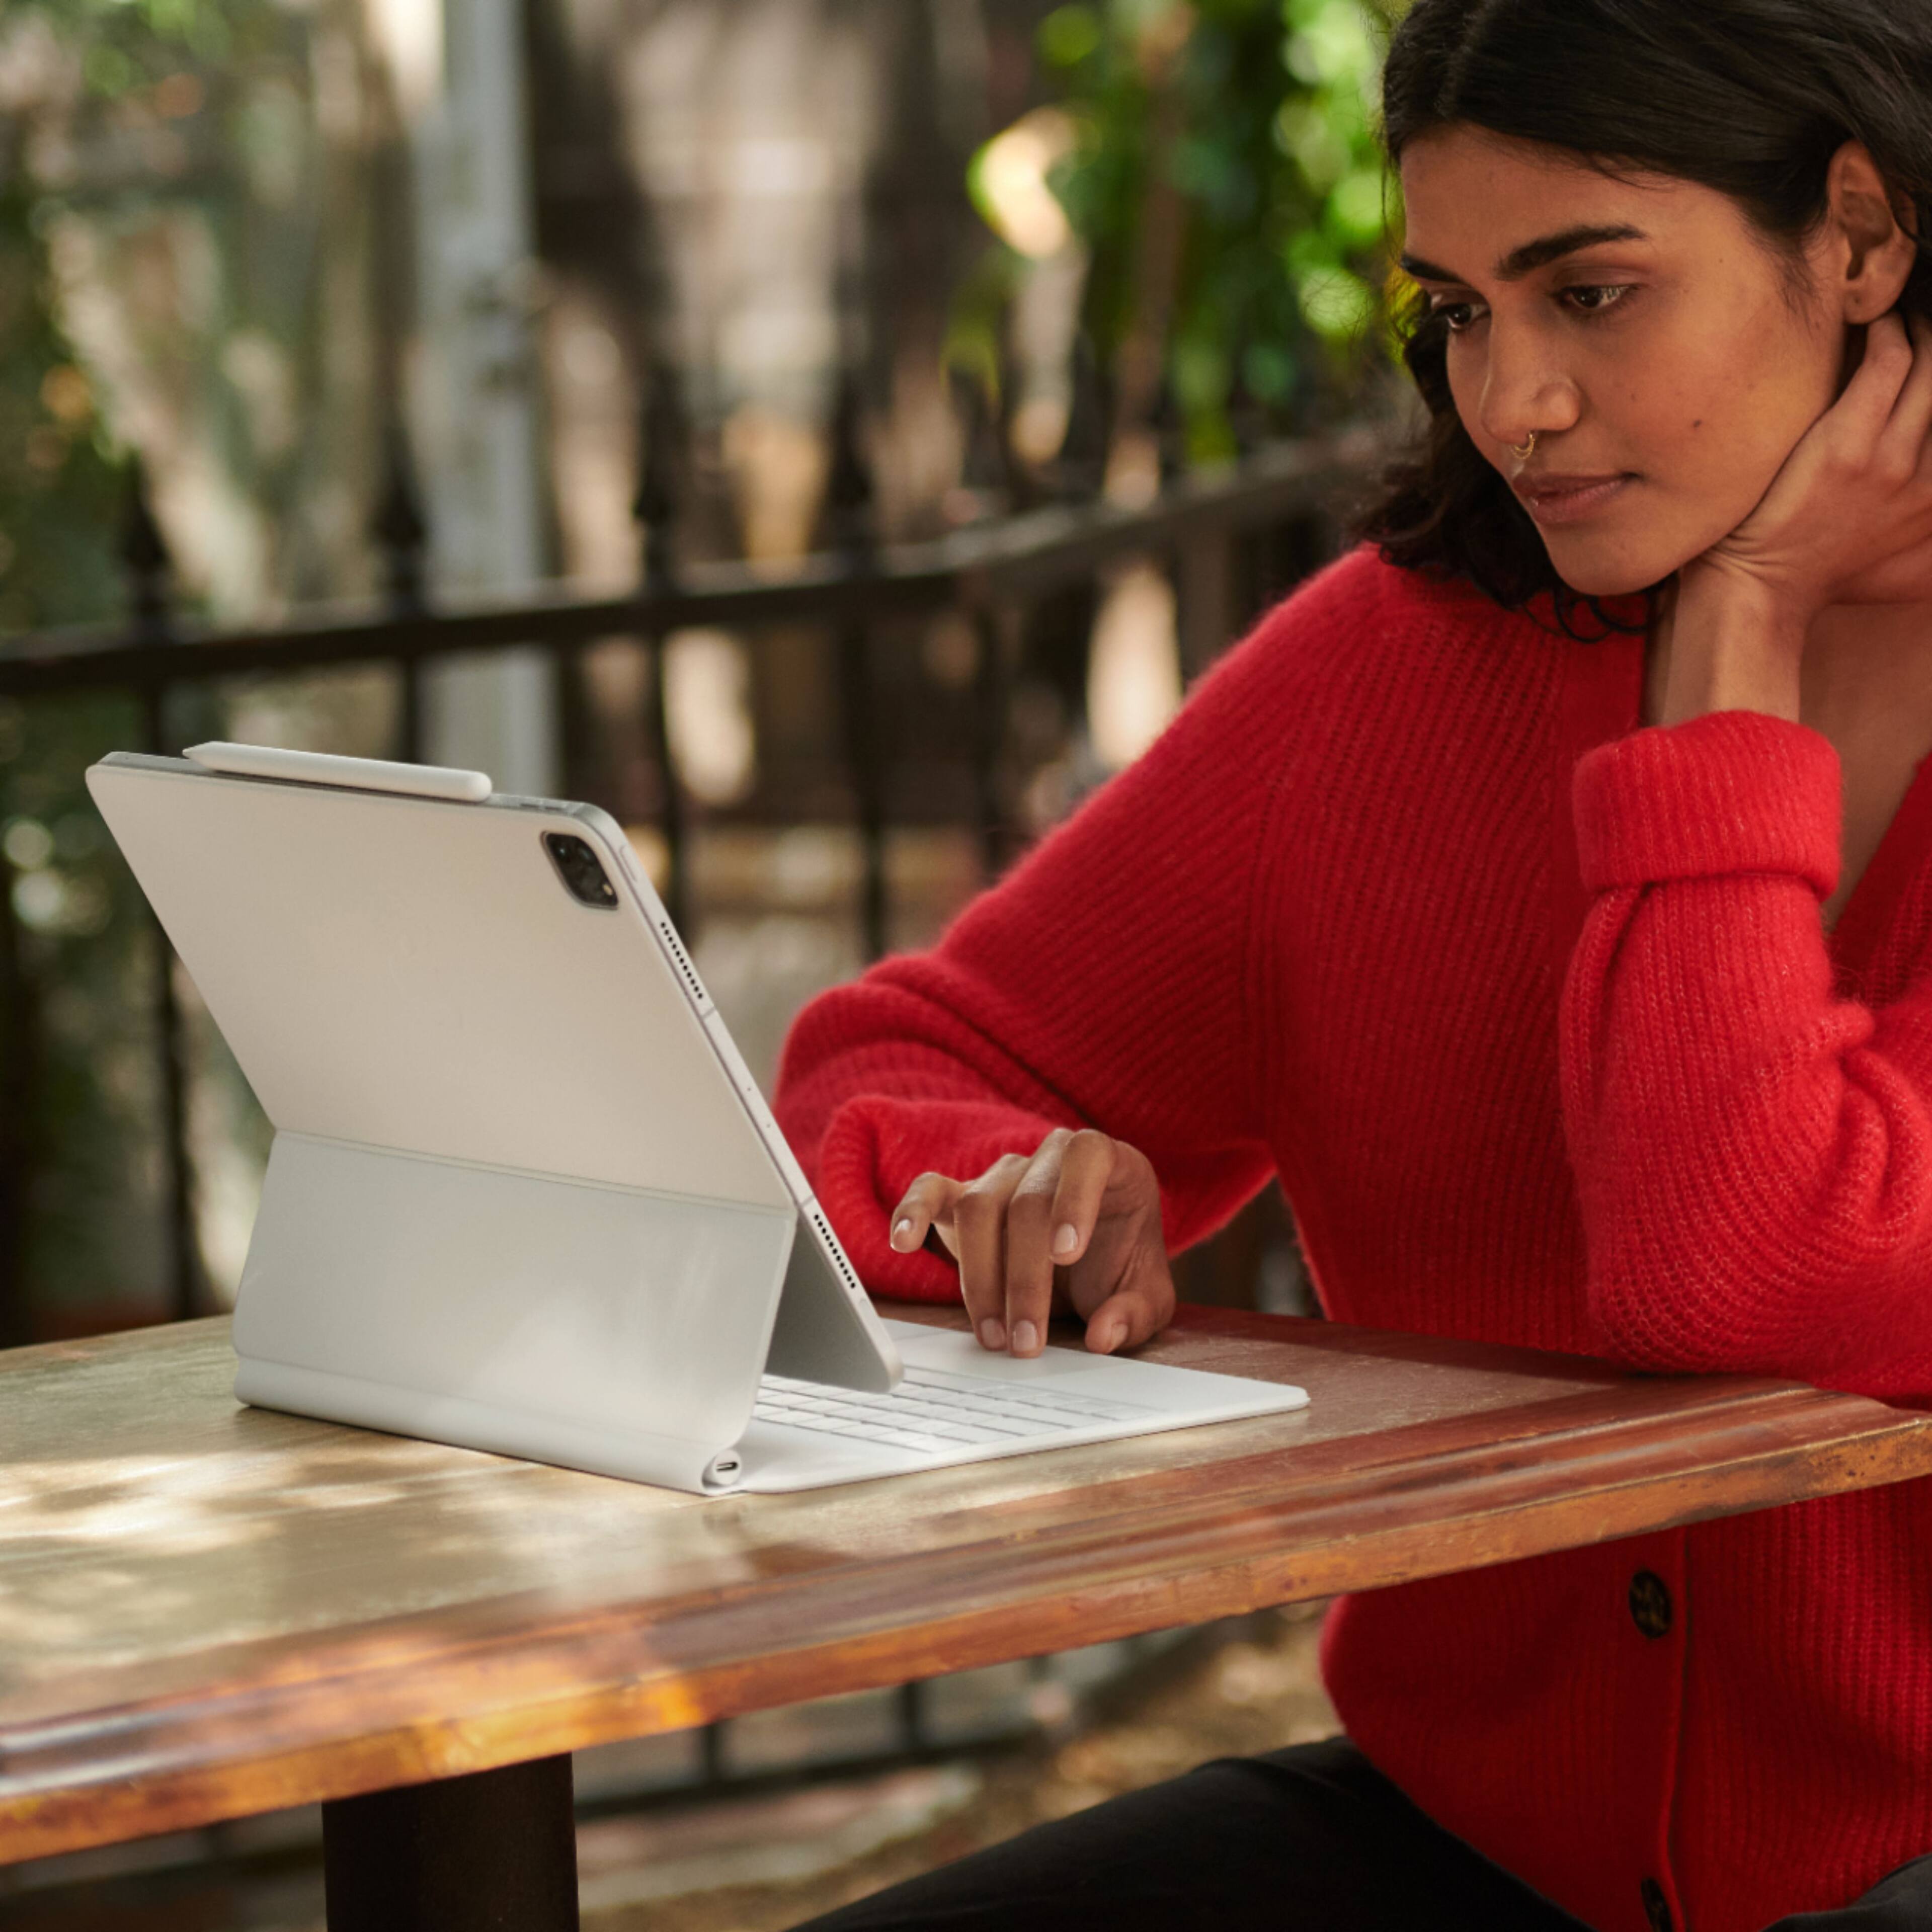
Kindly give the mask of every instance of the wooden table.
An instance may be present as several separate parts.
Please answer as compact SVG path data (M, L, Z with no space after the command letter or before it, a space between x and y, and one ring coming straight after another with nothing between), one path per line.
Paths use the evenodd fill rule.
M1150 1349L1156 1359L1305 1384L1306 1412L791 1496L706 1499L237 1407L226 1324L216 1320L0 1355L0 1862L322 1800L332 1925L365 1932L490 1924L540 1932L575 1923L567 1753L812 1696L866 1688L1932 1472L1932 1416L1764 1379L1636 1378L1576 1358L1197 1309Z

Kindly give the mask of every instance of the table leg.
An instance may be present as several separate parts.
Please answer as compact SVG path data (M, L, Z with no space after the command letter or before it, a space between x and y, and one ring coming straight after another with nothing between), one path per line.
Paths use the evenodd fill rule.
M578 1917L571 1760L563 1756L336 1801L323 1805L324 1864L328 1932L578 1932Z

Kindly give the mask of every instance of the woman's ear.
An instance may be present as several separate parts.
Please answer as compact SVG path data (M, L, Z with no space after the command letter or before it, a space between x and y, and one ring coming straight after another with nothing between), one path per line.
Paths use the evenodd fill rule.
M1853 326L1869 324L1889 311L1898 302L1912 270L1916 256L1916 223L1910 204L1896 200L1868 149L1853 141L1841 146L1832 160L1828 178L1828 227L1831 230L1842 319Z

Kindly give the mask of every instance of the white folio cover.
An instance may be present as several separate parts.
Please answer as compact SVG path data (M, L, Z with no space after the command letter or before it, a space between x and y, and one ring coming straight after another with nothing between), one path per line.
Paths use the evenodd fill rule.
M714 1460L738 1440L749 1419L776 1294L792 1250L795 1216L786 1210L709 1202L430 1160L283 1132L274 1142L236 1310L237 1395L244 1400L687 1490L702 1489Z

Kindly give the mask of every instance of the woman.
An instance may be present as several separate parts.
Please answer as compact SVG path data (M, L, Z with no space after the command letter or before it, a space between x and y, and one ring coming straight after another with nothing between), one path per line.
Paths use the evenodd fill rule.
M1424 451L1393 483L1364 548L1278 609L1204 683L1161 742L962 918L933 955L892 962L808 1010L790 1044L778 1108L860 1268L887 1294L964 1297L986 1346L1032 1354L1056 1296L1085 1318L1090 1348L1133 1346L1168 1318L1167 1253L1201 1238L1279 1172L1328 1312L1345 1322L1591 1352L1651 1370L1762 1372L1922 1405L1932 1394L1932 779L1916 776L1932 741L1932 273L1913 240L1932 218L1932 7L1905 0L1417 0L1391 46L1384 102L1418 308L1408 357L1432 417ZM1932 1922L1932 1490L1917 1482L1375 1593L1338 1606L1324 1634L1324 1671L1349 1740L1216 1767L1052 1826L835 1917L840 1929L1486 1926L1750 1932L1773 1921L1847 1928Z

